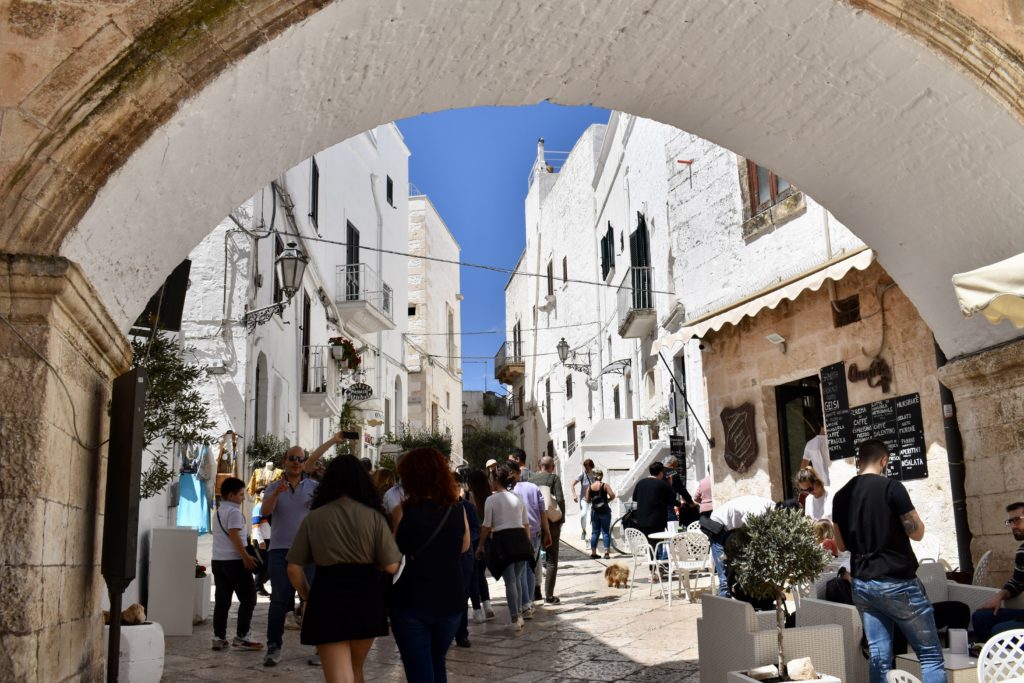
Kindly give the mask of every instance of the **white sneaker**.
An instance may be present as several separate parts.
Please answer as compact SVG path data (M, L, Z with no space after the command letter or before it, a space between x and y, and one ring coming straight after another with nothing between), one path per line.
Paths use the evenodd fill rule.
M482 609L473 609L473 618L475 623L482 624L487 620Z
M496 618L496 615L492 608L489 600L483 600L483 609L486 619L489 620Z
M520 633L524 628L524 621L522 616L520 614L517 618L513 625L515 630Z
M533 619L535 614L535 609L531 604L531 606L524 608L520 615L520 619Z
M296 616L294 612L288 612L285 617L284 629L289 630L301 630L301 622Z

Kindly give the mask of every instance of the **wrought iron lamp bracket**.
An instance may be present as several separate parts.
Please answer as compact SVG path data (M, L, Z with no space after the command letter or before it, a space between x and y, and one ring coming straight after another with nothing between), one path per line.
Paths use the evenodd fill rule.
M275 314L280 315L289 302L287 301L281 301L270 305L249 311L244 315L242 320L248 333L254 332L257 327L270 321Z

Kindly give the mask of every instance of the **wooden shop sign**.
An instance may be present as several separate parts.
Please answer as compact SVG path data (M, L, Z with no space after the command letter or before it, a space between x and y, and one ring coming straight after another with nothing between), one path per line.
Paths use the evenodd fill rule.
M884 393L889 393L892 379L892 372L887 362L880 357L875 357L867 370L860 370L855 362L851 364L848 371L848 378L850 382L867 381L868 386L873 387L881 387Z

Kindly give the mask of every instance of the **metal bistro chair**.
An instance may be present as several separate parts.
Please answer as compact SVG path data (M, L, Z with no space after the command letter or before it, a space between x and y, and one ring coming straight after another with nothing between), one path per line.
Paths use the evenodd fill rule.
M1001 683L1005 681L1024 677L1024 629L1015 629L998 633L986 642L978 658L977 667L977 675L979 683Z
M657 576L663 563L657 559L645 535L639 530L634 528L625 528L624 533L627 548L633 559L629 582L629 589L627 600L631 599L632 591L637 578L637 568L644 567ZM649 583L649 596L653 591L654 579Z
M707 570L710 551L710 542L706 535L700 532L695 533L687 532L675 535L668 543L668 603L671 607L673 574L675 574L688 602L693 602L690 584L690 573L694 574L694 587L695 589L700 572Z

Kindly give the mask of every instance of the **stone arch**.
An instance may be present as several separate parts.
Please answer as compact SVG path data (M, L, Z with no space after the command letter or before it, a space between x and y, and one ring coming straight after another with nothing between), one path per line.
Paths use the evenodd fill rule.
M640 0L616 4L615 11L584 14L563 5L473 4L452 0L396 10L363 0L345 3L308 0L292 3L181 0L165 4L165 13L137 14L138 7L45 10L17 2L6 18L18 39L15 55L40 44L63 47L62 63L21 61L22 69L4 77L12 106L4 112L3 216L0 252L64 254L81 264L122 329L145 295L208 228L274 174L332 143L387 120L448 107L524 103L546 98L566 104L593 103L664 121L718 142L775 169L818 198L879 253L879 259L920 309L949 356L1001 341L1013 333L960 321L949 292L948 275L1024 247L1015 222L1024 199L1014 186L1024 170L1022 30L995 9L996 1L903 2L899 9L881 0L824 3L805 0L730 9L727 17L697 2L649 6ZM541 47L559 44L557 55Z

